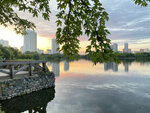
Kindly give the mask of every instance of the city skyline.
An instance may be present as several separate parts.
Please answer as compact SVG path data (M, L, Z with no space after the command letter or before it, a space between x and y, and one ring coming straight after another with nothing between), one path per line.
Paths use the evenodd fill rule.
M26 34L24 36L24 42L22 47L20 49L22 53L23 51L23 53L28 51L31 52L37 52L41 54L44 53L44 50L42 50L37 48L37 33L35 31L31 30L26 30ZM57 50L59 47L59 43L58 45L55 38L54 38L52 39L51 40L52 45L51 43L51 49L47 49L45 53L48 54L55 54L60 52ZM4 40L0 40L0 44L5 45L3 46L8 46L9 45L8 41Z
M130 44L130 48L134 48L135 51L140 49L143 48L150 48L150 41L149 24L150 18L149 13L150 7L142 8L141 7L134 4L134 1L128 0L118 1L120 0L105 0L107 1L102 0L103 6L109 14L110 19L107 23L107 27L108 29L111 33L112 34L108 36L112 41L112 43L118 43L119 49L119 50L123 50L124 43L128 43ZM37 47L46 51L47 49L51 49L51 39L57 37L55 36L56 30L56 22L55 24L57 10L56 5L57 7L56 2L55 0L51 0L50 6L52 12L51 17L51 21L44 21L40 15L39 18L32 18L31 15L30 15L26 13L18 12L19 15L25 18L35 22L37 29L35 29L35 32L37 32ZM0 39L8 40L10 44L10 46L20 48L23 44L23 36L19 35L18 35L13 31L12 30L12 25L7 28L0 26ZM81 48L80 53L84 53L86 45L89 44L88 39L86 36L81 36L80 41L81 39L81 45L80 43ZM128 10L125 9L130 9Z
M128 43L124 43L124 48L122 50L118 50L118 44L117 43L113 43L112 45L111 43L111 47L114 52L127 53L141 53L145 52L150 53L150 49L148 48L140 48L139 50L135 51L131 50L134 48L129 48L129 44Z
M118 43L113 43L112 42L111 47L114 52L130 53L136 53L141 52L139 53L146 52L150 52L150 49L148 48L141 48L138 50L134 51L133 52L134 48L128 48L128 43L124 43L123 49L117 49L119 48ZM45 51L42 49L40 49L36 47L36 50L34 50L41 54L43 53L50 54L54 54L59 53L56 48L57 48L60 46L56 44L56 40L57 39L53 38L51 40L51 49L46 49ZM32 40L32 36L30 40L28 38L30 37L24 36L24 38L27 37L26 42L24 39L24 43L23 46L22 46L19 48L14 47L16 49L20 49L20 51L25 52L24 47L25 42L27 45L29 41ZM13 46L10 46L8 41L6 40L0 39L0 44L7 47L11 47ZM33 31L30 30L26 30L34 33L37 35L37 33ZM36 38L36 44L33 44L37 46L37 36ZM25 50L27 51L31 51L32 53L32 50ZM30 43L32 42L30 42L29 45L31 45Z

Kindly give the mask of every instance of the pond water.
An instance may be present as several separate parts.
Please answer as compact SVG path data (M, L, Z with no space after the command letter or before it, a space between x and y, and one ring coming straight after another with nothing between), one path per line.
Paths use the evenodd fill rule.
M124 62L117 64L112 62L101 64L93 65L93 63L89 61L83 60L71 62L66 61L60 62L49 62L48 65L49 69L55 73L56 77L56 84L55 88L52 88L25 96L15 100L13 99L3 104L7 106L9 102L12 106L15 103L19 105L11 108L5 107L5 111L7 110L8 113L22 113L20 112L27 113L150 113L150 62Z

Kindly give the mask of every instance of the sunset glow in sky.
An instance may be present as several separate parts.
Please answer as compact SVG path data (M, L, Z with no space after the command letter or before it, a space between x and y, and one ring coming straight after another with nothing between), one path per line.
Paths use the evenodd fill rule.
M150 5L146 7L143 8L134 4L133 0L102 0L103 6L109 14L110 19L107 23L107 27L111 33L111 35L107 37L110 38L113 42L118 43L120 51L122 49L125 42L129 43L129 47L133 50L137 50L141 48L148 48L150 49L150 13ZM50 22L48 21L43 20L41 16L38 17L40 18L32 18L32 16L26 12L17 12L20 16L34 22L36 26L35 32L36 31L37 32L38 48L46 50L47 49L51 49L51 38L55 38L55 34L57 27L55 21L56 21L56 17L55 16L58 12L56 8L57 7L56 0L51 0L51 1L50 5L52 14L51 13L51 18ZM10 46L19 48L24 45L23 44L23 36L19 35L18 35L13 31L12 26L5 28L4 27L0 25L0 39L8 40L10 45ZM89 44L88 39L88 37L79 39L81 40L81 48L80 53L84 53L86 45Z

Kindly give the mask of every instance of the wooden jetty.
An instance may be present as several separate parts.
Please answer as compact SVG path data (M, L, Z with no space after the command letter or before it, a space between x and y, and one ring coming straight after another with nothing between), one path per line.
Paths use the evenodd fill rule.
M7 75L11 76L9 77L13 79L15 75L19 72L24 71L22 70L27 71L28 71L28 72L31 77L33 73L36 72L41 71L45 72L49 71L46 64L46 61L8 61L6 62L0 62L0 72L5 74L9 74Z
M6 62L0 62L0 100L10 99L16 96L18 96L22 95L36 91L43 89L48 88L55 86L55 78L54 73L50 72L46 64L48 62L44 61L8 61ZM6 75L8 76L1 76L2 73Z

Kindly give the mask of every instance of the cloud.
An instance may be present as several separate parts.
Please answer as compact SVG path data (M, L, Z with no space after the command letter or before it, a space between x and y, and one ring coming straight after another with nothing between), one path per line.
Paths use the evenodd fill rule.
M141 41L143 39L149 39L150 35L150 27L149 29L150 23L150 17L149 10L150 12L150 7L145 7L143 8L139 6L135 5L133 0L121 0L123 1L117 0L106 0L108 1L103 0L103 6L109 14L110 19L108 23L107 21L107 26L111 33L110 39L115 40L125 40L127 39L128 41L133 40Z
M32 17L32 15L30 13L26 12L21 12L16 9L15 10L20 17L28 20L32 22L36 25L36 29L35 30L38 34L39 36L43 37L50 38L51 35L55 35L57 28L57 27L56 23L55 23L57 19L55 15L56 15L58 11L57 9L57 5L56 0L51 0L49 5L50 5L51 12L50 17L50 21L48 21L44 20L41 14L38 15L38 18L34 17Z
M108 37L113 40L120 39L142 39L149 38L150 34L150 27L149 29L150 23L150 17L149 10L150 12L150 7L145 7L143 8L139 6L135 5L133 0L121 0L123 1L117 0L102 0L103 7L104 7L109 14L110 19L107 23L107 26L111 33L111 36ZM57 3L55 0L51 0L50 2L50 6L52 14L51 13L50 21L44 21L41 15L37 18L32 18L32 16L30 14L26 13L25 17L23 12L19 13L21 16L26 18L34 22L37 27L36 31L37 31L40 36L47 37L47 38L51 36L49 35L55 35L57 28L55 21L57 19L55 15L56 15L58 11L57 8ZM83 38L79 40L88 40Z

